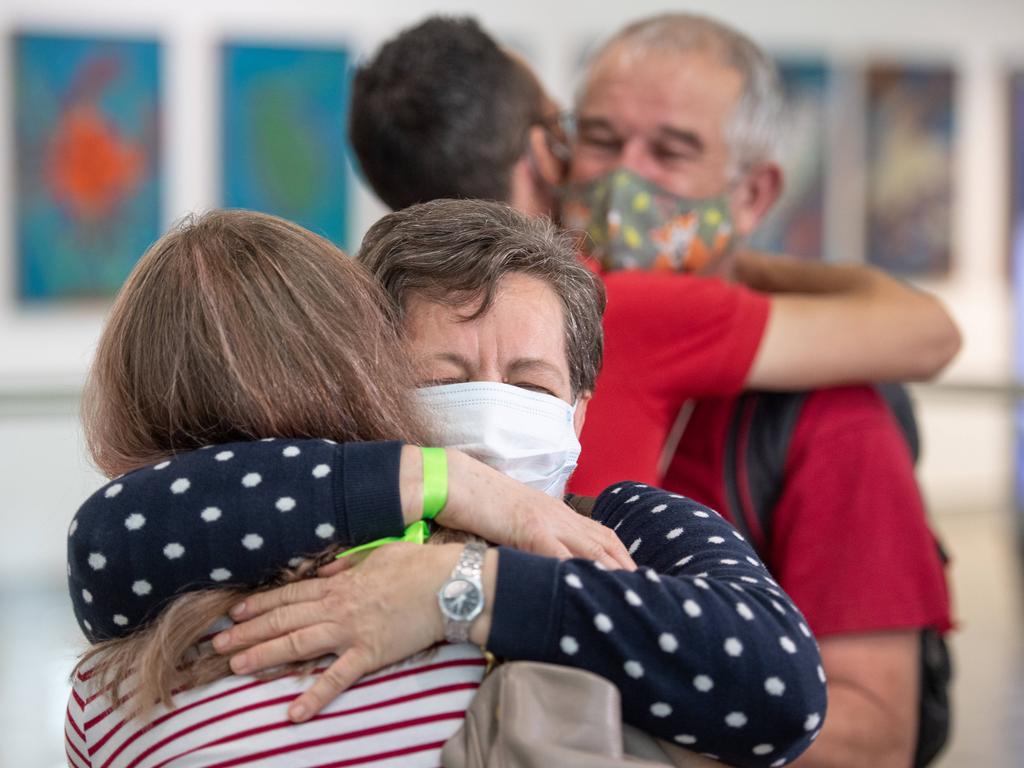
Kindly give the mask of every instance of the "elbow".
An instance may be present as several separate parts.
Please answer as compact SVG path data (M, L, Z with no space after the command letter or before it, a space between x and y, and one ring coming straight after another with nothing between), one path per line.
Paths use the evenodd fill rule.
M928 296L929 301L933 303L935 317L932 323L932 332L927 340L916 348L914 358L917 362L912 379L922 381L932 379L942 372L958 353L962 345L962 338L959 328L937 299Z

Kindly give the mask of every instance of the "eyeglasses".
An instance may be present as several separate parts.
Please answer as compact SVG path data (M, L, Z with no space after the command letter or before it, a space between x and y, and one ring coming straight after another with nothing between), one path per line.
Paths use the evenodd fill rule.
M575 120L572 113L565 111L543 117L534 123L544 129L546 146L553 156L559 160L567 163L571 156L571 139L575 126Z

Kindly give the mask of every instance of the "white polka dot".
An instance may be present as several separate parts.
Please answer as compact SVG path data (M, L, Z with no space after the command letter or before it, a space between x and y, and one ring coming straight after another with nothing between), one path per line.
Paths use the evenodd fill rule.
M325 539L331 538L335 532L335 527L328 523L322 523L316 527L315 534L318 538Z
M788 636L782 636L778 639L781 646L787 653L794 654L798 651L795 644Z
M614 494L619 494L622 489L621 485L620 486L615 488L609 493Z
M87 630L91 632L93 628L91 624L88 620L84 620L83 623Z
M127 625L128 621L127 617L121 614L115 614L113 617L113 621L115 625L123 627Z
M251 472L245 475L242 479L242 484L244 487L251 488L258 486L262 480L260 473Z
M327 438L322 438L322 442L332 445L337 445L337 442L331 439Z
M280 512L288 512L294 509L296 505L295 500L291 497L281 497L276 501L275 506Z
M603 563L596 561L593 562L593 567L598 570L603 571L607 571L607 568Z
M575 655L579 649L579 645L575 638L568 636L563 636L560 641L560 647L563 653L570 655Z
M641 483L638 483L634 484L635 489L636 488L646 488L649 486L646 484Z
M642 538L637 538L631 544L628 551L630 555L633 555L637 550L642 542Z
M694 555L689 555L676 562L677 567L685 566L687 564L693 559Z
M760 744L755 746L752 750L753 754L761 756L769 754L774 751L774 746L770 744Z
M708 518L709 514L702 510L695 510L693 513L694 516L700 518Z
M89 554L88 562L89 566L94 570L98 571L103 569L108 561L102 553L94 552Z
M628 603L633 606L642 606L642 600L637 593L632 590L626 590L625 594L625 598Z
M582 582L578 576L574 573L570 573L565 576L565 581L568 586L578 589L582 588Z
M743 712L735 711L728 714L725 718L725 723L729 726L735 728L740 728L746 725L747 721L747 717Z
M146 524L146 519L141 513L132 513L125 519L124 524L128 530L133 531L141 529Z
M291 458L300 455L301 451L297 446L289 446L283 449L282 454L284 457Z
M82 597L87 604L91 604L93 601L93 597L90 591L84 588L81 592Z
M706 752L702 752L701 755L707 758L713 760L718 761L720 760L719 756L713 753Z
M740 584L733 582L728 582L728 586L736 591L741 592L745 592L744 588Z
M144 596L149 594L152 590L152 586L148 581L142 580L136 580L132 586L132 591L139 596Z
M776 600L771 600L772 607L779 613L784 615L786 612L782 605Z
M234 457L234 452L227 450L216 453L214 459L220 462L224 462L229 460Z
M173 542L166 545L163 550L164 555L169 559L173 560L181 557L185 553L185 549L179 542Z
M799 626L801 632L805 637L809 638L812 636L810 631L806 624L800 621Z
M639 495L634 495L627 499L628 500L624 503L632 503L636 501L640 498Z
M259 535L255 533L249 533L241 541L242 545L248 550L253 551L260 549L264 542L263 538Z
M159 471L165 469L169 466L171 462L169 461L164 461L155 465L152 469Z
M684 528L675 528L666 533L666 539L671 540L677 538L684 533Z
M629 677L636 679L643 677L644 671L643 666L637 661L630 660L624 663L624 670Z
M687 615L693 618L701 616L702 610L696 601L688 599L683 604L683 608Z
M725 558L719 560L720 564L725 565L737 565L738 561L734 559Z
M786 765L787 761L786 758L781 758L770 764L770 768L781 768Z
M292 568L298 567L303 561L303 557L292 557L288 562L288 566Z
M71 521L68 532L68 537L72 537L75 533L77 529L78 525L77 517Z
M748 583L755 584L757 583L757 579L753 577L747 576L740 576L741 580Z
M219 581L217 582L225 581L231 578L231 572L225 568L216 568L210 572L210 578L214 581Z
M325 477L330 474L331 468L326 464L319 464L312 469L312 474L315 478L320 479Z
M651 714L656 717L663 718L669 716L672 712L672 707L668 704L664 702L657 702L651 705L650 710Z
M741 541L745 541L745 539L739 532L734 530L732 532L735 537Z
M650 569L646 569L644 573L645 577L650 581L654 583L660 583L661 579L657 572Z
M712 536L707 539L708 543L713 544L721 544L725 542L724 538L720 536Z
M766 591L773 595L777 597L781 597L781 593L774 589L768 588ZM766 581L768 581L767 578Z
M738 614L743 618L749 621L754 619L754 615L751 609L745 604L745 603L741 602L736 604L736 609Z
M815 730L821 722L821 718L819 714L813 713L806 718L804 725L805 731L809 732Z
M761 563L756 559L750 556L746 556L746 561L755 567L760 567Z
M259 441L261 442L271 442L275 440L277 438L273 437L267 437L269 438L264 438Z
M220 509L216 507L207 507L201 511L201 518L206 522L213 522L219 519L223 515Z
M817 671L820 682L824 684L826 683L826 675L824 670L822 666L818 664Z
M670 633L662 633L659 637L659 645L662 650L668 653L674 652L678 647L678 642L675 636Z
M659 513L667 509L667 504L659 504L652 508L651 511L653 514Z
M695 689L701 692L709 692L714 686L713 680L708 675L699 675L694 678L693 683Z
M123 489L123 485L120 483L114 483L107 488L104 494L106 498L113 498L117 496Z
M594 618L595 627L600 631L606 633L610 632L613 628L613 624L610 618L602 613L596 615Z
M697 740L695 736L687 734L681 734L673 737L676 742L680 744L687 745L691 745L695 744Z
M709 590L710 588L707 582L703 578L699 577L695 577L693 580L694 585L700 588L705 590Z
M766 679L764 685L766 692L772 696L782 696L786 689L784 682L779 678L774 676Z
M724 645L724 649L727 654L732 657L737 657L741 655L743 651L743 644L738 638L730 637L725 640Z
M178 478L171 484L170 489L173 494L181 494L187 491L190 487L191 483L187 478Z
M622 518L613 528L613 531L617 531L626 520L626 518Z

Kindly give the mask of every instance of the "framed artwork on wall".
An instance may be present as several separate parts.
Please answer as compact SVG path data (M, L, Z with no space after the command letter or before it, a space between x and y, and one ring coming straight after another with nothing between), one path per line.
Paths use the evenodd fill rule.
M31 304L107 298L113 296L143 252L160 234L162 169L160 159L160 49L156 41L22 34L14 37L15 216L18 299Z
M951 264L951 215L953 180L955 74L946 66L892 65L871 67L867 72L866 91L866 251L867 261L894 274L910 277L942 277L948 274Z
M827 169L828 130L832 80L828 65L823 60L777 59L784 96L783 127L779 149L779 158L784 174L783 194L751 239L751 246L760 250L811 259L821 259L826 256L825 215L825 176Z
M1008 240L1010 268L1013 290L1012 306L1014 325L1013 371L1018 386L1024 379L1024 71L1012 74L1009 78L1010 147L1009 236ZM1016 453L1015 488L1018 529L1022 546L1024 546L1024 403L1018 402L1015 411L1015 431Z
M350 88L349 55L345 49L227 43L222 49L222 201L225 206L258 210L288 218L324 236L343 247L348 247L349 166L347 131L347 114Z

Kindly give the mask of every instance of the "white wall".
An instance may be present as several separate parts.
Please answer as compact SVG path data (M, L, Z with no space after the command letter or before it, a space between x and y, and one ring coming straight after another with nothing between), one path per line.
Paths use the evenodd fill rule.
M147 1L119 0L5 0L0 6L0 61L11 62L11 32L22 30L137 34L158 37L164 44L164 155L167 183L163 215L167 223L189 211L217 205L216 45L226 38L341 42L365 52L402 27L436 11L473 13L494 33L525 51L556 95L567 101L581 48L632 18L669 8L705 11L736 24L774 52L821 54L842 65L857 65L874 58L949 61L958 71L956 192L953 275L929 286L949 302L965 333L965 349L946 377L950 381L1000 383L1009 381L1011 335L1008 284L1004 271L1007 242L1008 139L1005 75L1013 65L1024 70L1024 0L862 0L858 4L839 0L712 1L603 3L526 0L430 3L407 0L271 2L264 0ZM0 509L0 522L16 533L0 537L0 575L13 564L50 575L59 561L47 528L64 525L83 490L99 483L86 467L68 405L56 415L5 419L0 407L0 497L10 502ZM56 310L20 308L13 303L12 119L0 120L0 402L10 413L21 408L11 394L58 390L73 393L80 384L100 328L104 307ZM925 394L925 428L931 447L922 474L934 496L974 492L952 482L967 477L971 485L1004 495L1009 483L1009 429L1003 405L981 406L986 416L974 419ZM355 197L353 242L383 209L362 189ZM0 77L0 115L13 113L9 76Z

